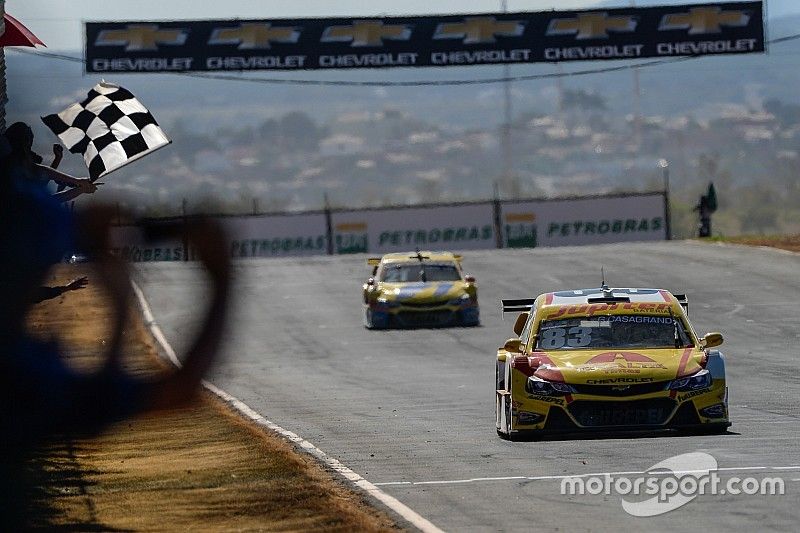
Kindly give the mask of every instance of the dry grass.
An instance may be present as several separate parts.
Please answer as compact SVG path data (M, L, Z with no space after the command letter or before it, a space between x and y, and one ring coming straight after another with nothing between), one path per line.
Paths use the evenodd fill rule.
M120 424L100 437L86 440L64 440L54 444L33 462L38 469L40 514L34 519L39 526L50 529L89 531L133 530L138 531L380 531L397 530L390 518L365 503L359 494L349 491L311 459L296 452L286 441L244 423L211 395L205 392L194 407L145 416ZM28 320L32 331L43 337L57 330L60 341L69 349L71 362L85 369L95 365L106 336L105 321L108 311L101 293L90 283L89 287L37 305ZM126 357L130 368L138 372L152 372L159 364L154 345L137 315L126 335ZM49 284L56 285L82 274L86 267L62 266L56 270Z
M800 252L800 235L790 235L788 236L744 236L720 238L713 239L714 241L757 246L765 246L778 248L795 252Z

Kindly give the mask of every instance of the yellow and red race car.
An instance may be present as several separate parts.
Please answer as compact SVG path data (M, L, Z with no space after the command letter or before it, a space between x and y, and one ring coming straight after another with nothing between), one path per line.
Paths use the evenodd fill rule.
M698 432L725 432L729 426L725 360L721 352L711 349L723 343L719 332L697 337L688 319L686 297L658 289L610 288L604 284L599 288L545 293L534 299L503 300L503 312L521 312L513 328L518 337L510 339L497 351L496 372L496 429L501 437L594 431L677 429Z
M464 274L461 265L461 256L448 252L417 251L412 253L391 253L379 258L371 258L366 262L373 268L372 275L363 286L364 318L366 328L464 326L477 326L480 320L476 286L474 277Z

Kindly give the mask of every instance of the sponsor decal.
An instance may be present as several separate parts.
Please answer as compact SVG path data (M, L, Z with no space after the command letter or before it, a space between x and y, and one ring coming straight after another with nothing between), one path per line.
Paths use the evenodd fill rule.
M641 354L630 352L607 352L593 357L583 364L575 367L576 372L602 372L610 374L639 374L642 370L657 369L666 369L666 366L648 357ZM611 380L593 380L587 383L594 384L598 384L636 382L645 382L652 381L652 378L614 378Z
M618 315L612 315L611 317L602 317L610 322L633 323L660 324L673 324L673 319L669 317L656 317L640 316Z
M494 234L492 226L487 224L483 226L459 227L449 227L428 229L383 231L379 236L378 246L395 246L406 245L411 246L442 243L452 243L476 241L484 241L493 239Z
M545 35L550 36L574 35L577 40L600 39L607 39L610 32L624 32L629 33L635 31L637 26L637 19L632 16L609 16L607 12L595 12L591 13L582 13L574 18L558 18L551 21Z
M320 40L325 43L332 42L347 42L352 47L383 47L384 39L405 41L409 40L411 33L411 26L396 24L385 24L381 21L375 20L354 21L352 25L328 26L324 31Z
M677 398L679 402L683 402L692 398L711 392L712 388L703 389L687 392L688 393L678 395Z
M259 50L271 48L270 42L291 43L297 43L301 31L294 27L275 27L270 23L242 23L237 27L217 28L213 30L208 42L209 45L234 45L240 50Z
M634 302L627 302L626 303L594 304L563 305L550 312L545 318L549 320L569 315L592 316L597 313L603 312L620 311L618 312L630 311L633 313L668 315L672 304L666 303Z
M744 53L756 50L757 42L755 39L740 39L733 41L707 41L691 42L659 43L657 47L657 53L661 56L705 55L735 53Z
M340 223L335 226L334 246L336 254L343 254L366 253L369 247L368 244L369 240L367 231L368 227L366 222L349 222L347 223Z
M119 257L125 261L134 262L169 261L182 261L184 252L183 247L179 246L151 247L127 246L123 246L118 248L112 248L111 253Z
M529 212L521 213L508 213L504 215L506 223L504 226L504 245L508 248L532 248L537 246L537 225L534 223L536 219L535 213Z
M564 398L558 397L546 396L542 396L528 395L527 398L532 400L536 400L557 405L562 406L565 404Z
M386 53L367 54L320 55L318 60L320 68L339 68L378 67L401 66L414 66L417 61L418 54L414 53L400 53L396 54Z
M265 239L234 240L231 244L231 257L235 258L252 257L264 257L297 254L300 253L324 253L326 249L326 237L323 235L316 236L296 237L277 237Z
M303 68L307 56L301 55L292 55L286 56L269 55L265 56L214 56L206 58L206 64L207 70L241 70L274 69Z
M612 378L593 380L587 380L586 383L592 385L601 385L621 383L634 383L632 384L652 382L655 380L652 378L642 378L622 377L617 378Z
M587 361L587 363L612 362L619 362L620 360L630 362L656 362L651 358L638 353L630 352L607 352L593 357Z
M663 16L658 28L660 32L672 32L676 31L685 32L688 36L717 35L723 33L726 28L745 28L750 24L751 16L749 12L744 10L726 10L718 6L705 6L688 9L688 12L670 13ZM760 44L758 39L748 38L714 40L702 41L684 41L662 42L657 44L657 55L687 55L733 53L746 53L756 50Z
M477 64L510 63L529 62L533 52L529 49L493 50L479 50L475 51L465 50L461 50L446 52L432 52L430 58L431 65L468 65Z
M707 34L718 34L722 32L724 27L746 27L750 21L750 16L746 11L736 10L724 10L717 6L691 8L688 12L680 13L672 13L664 15L659 26L659 31L680 30L688 30L688 35Z
M159 50L159 45L180 46L186 42L188 32L183 29L161 29L155 24L132 24L123 29L106 30L100 31L94 42L95 46L117 46L124 47L125 52L155 51Z
M459 39L465 44L475 44L496 43L496 36L513 37L518 37L523 35L525 28L525 22L512 20L499 21L494 17L467 17L461 22L442 23L438 25L432 39Z
M605 220L579 220L571 222L552 222L548 225L547 236L554 238L588 235L623 234L632 233L646 233L664 231L663 217L650 218Z

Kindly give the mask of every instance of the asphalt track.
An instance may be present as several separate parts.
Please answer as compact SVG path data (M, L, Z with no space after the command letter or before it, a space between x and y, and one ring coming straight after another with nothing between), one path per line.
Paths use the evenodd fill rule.
M236 263L237 298L223 360L209 380L281 426L305 438L446 531L638 531L797 531L800 514L800 364L800 255L765 249L679 242L527 250L464 252L466 270L478 278L483 326L476 328L370 331L363 328L359 287L368 274L364 256L247 260ZM611 286L655 286L689 294L691 320L700 334L715 330L724 333L733 428L722 436L661 436L509 442L497 438L494 426L494 361L496 347L512 334L513 316L501 320L498 301L503 297L530 297L546 291L599 285L601 265ZM709 453L717 460L722 481L735 477L779 477L786 483L784 496L702 495L677 510L647 519L625 514L618 494L562 495L560 476L643 471L674 455L698 451ZM156 263L140 265L137 278L165 335L180 353L204 301L200 271L192 264Z

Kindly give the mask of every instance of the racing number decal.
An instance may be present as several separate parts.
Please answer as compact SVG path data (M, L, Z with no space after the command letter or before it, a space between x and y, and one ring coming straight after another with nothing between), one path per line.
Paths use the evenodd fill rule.
M540 345L542 349L562 349L565 345L574 348L580 348L589 346L592 339L592 328L575 326L568 329L560 327L549 328L541 332L541 336Z

